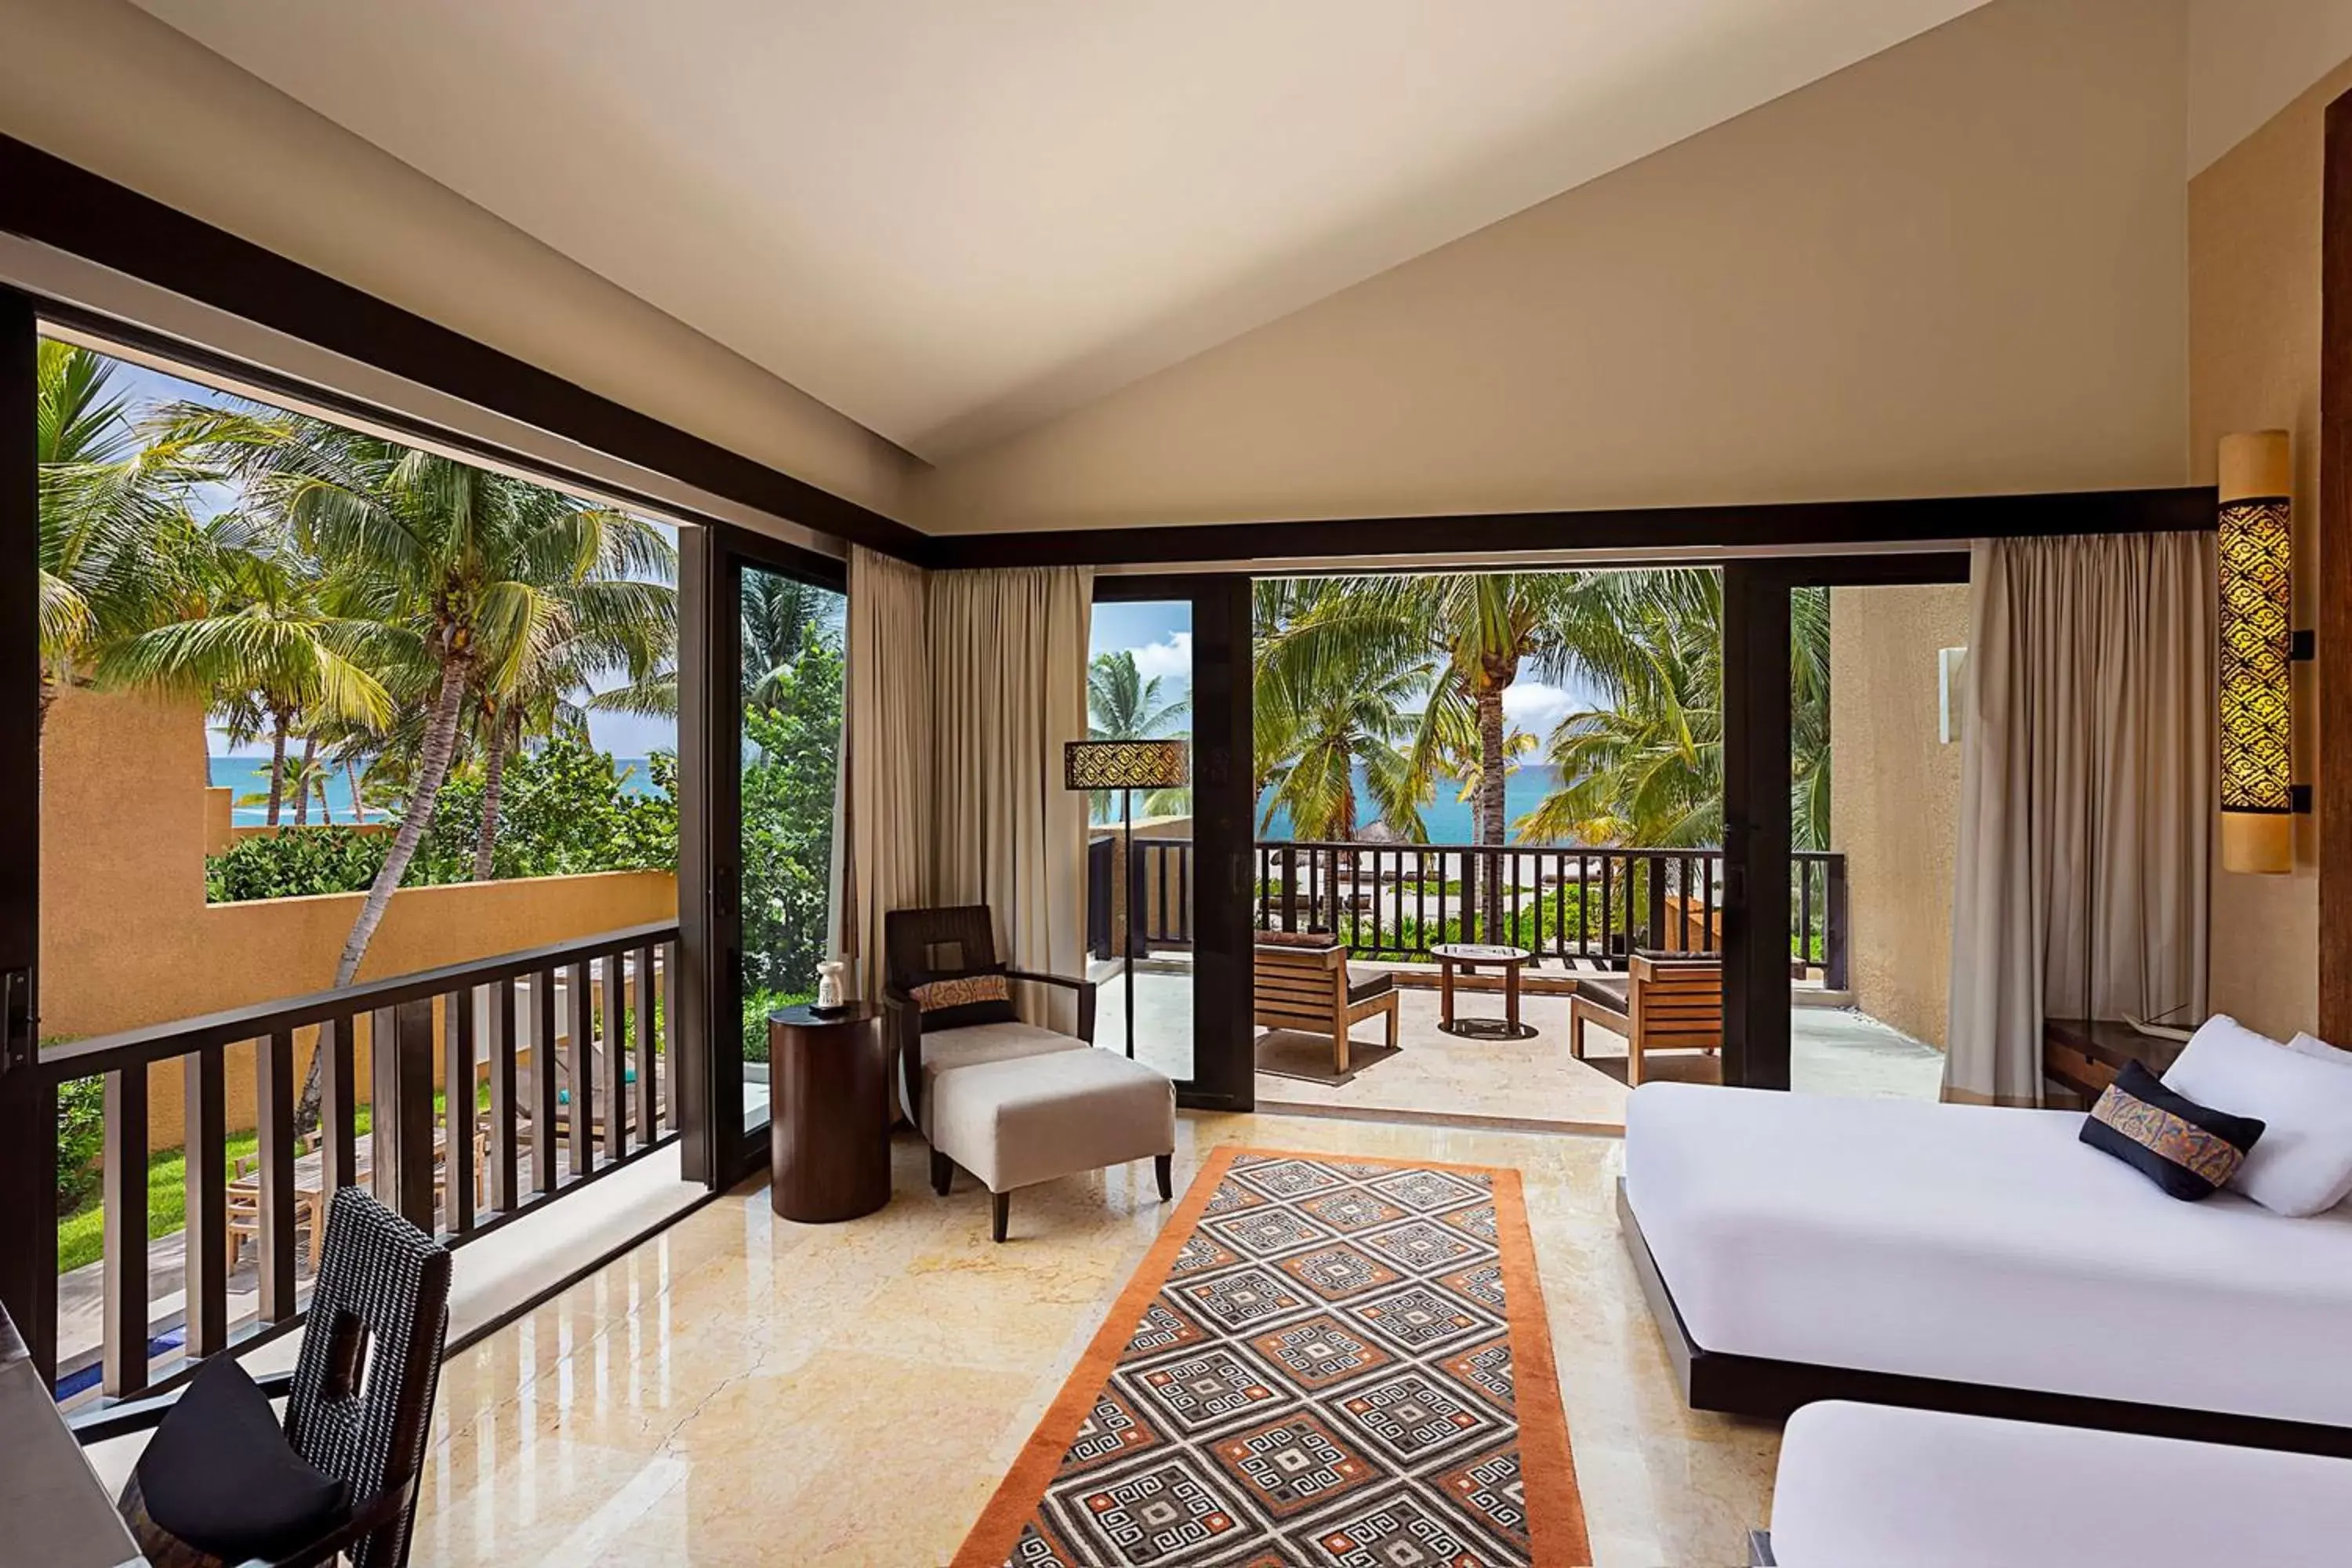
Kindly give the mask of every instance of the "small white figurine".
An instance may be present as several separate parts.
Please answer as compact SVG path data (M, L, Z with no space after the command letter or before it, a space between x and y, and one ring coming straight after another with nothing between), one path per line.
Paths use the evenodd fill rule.
M818 980L814 1006L829 1010L842 1007L844 1000L843 977L845 961L835 959L821 962L818 966Z

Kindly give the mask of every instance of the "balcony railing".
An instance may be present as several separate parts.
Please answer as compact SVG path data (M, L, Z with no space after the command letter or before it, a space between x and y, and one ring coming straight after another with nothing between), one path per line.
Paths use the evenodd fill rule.
M334 1190L362 1184L427 1232L461 1246L673 1141L678 1129L677 1079L670 1069L678 927L673 922L634 927L551 946L44 1048L39 1069L54 1084L100 1075L104 1079L102 1394L119 1399L180 1382L200 1358L291 1330L301 1320L297 1232L320 1226ZM167 1060L183 1064L186 1143L184 1362L156 1373L152 1342L148 1191L151 1068ZM254 1048L257 1157L251 1173L235 1177L226 1170L226 1052L248 1042ZM315 1029L321 1059L318 1127L297 1129L297 1032ZM231 1246L252 1247L257 1269L255 1311L229 1321ZM355 1047L362 1017L371 1047L370 1127L363 1148L356 1126ZM436 1053L446 1089L436 1105Z
M1634 950L1720 952L1724 863L1721 850L1261 841L1255 847L1255 925L1260 929L1335 931L1360 959L1407 962L1426 959L1432 946L1447 942L1506 941L1559 963L1619 968ZM1792 971L1820 970L1826 989L1847 989L1849 937L1846 858L1834 852L1793 852L1789 939ZM1129 934L1136 954L1190 946L1192 934L1192 844L1184 839L1136 839L1126 906L1137 914ZM1097 957L1109 957L1115 943L1112 889L1117 840L1100 837L1090 847L1090 946Z
M1273 841L1256 845L1257 926L1264 930L1334 930L1357 957L1392 960L1423 960L1435 944L1454 942L1504 942L1560 963L1618 968L1636 950L1720 952L1725 858L1720 850ZM1792 969L1820 968L1828 989L1845 989L1848 951L1845 860L1842 853L1802 851L1792 854L1790 950Z

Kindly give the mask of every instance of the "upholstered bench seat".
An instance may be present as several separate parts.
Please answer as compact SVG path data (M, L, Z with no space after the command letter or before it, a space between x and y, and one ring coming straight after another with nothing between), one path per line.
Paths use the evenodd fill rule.
M1125 1058L1068 1040L1069 1048L1048 1048L982 1059L973 1057L934 1074L931 1053L963 1036L1020 1026L990 1026L942 1032L924 1037L928 1134L936 1154L971 1173L996 1195L996 1237L1003 1239L1007 1195L1013 1189L1148 1156L1156 1157L1164 1197L1174 1143L1174 1087L1166 1076Z

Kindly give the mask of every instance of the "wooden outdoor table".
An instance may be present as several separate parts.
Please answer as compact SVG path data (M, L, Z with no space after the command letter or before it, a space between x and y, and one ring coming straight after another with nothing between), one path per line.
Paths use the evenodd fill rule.
M1434 946L1430 950L1440 964L1441 1016L1440 1029L1462 1037L1512 1039L1531 1038L1538 1032L1520 1022L1520 969L1535 958L1529 950L1502 945L1452 943ZM1503 973L1504 1019L1455 1017L1455 967L1474 974L1481 967L1499 968Z

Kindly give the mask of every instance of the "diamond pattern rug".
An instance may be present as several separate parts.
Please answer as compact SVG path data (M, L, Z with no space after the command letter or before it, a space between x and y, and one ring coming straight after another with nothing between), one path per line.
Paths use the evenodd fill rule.
M1587 1563L1589 1552L1517 1171L1224 1148L1210 1159L958 1554L957 1568L1474 1568Z

